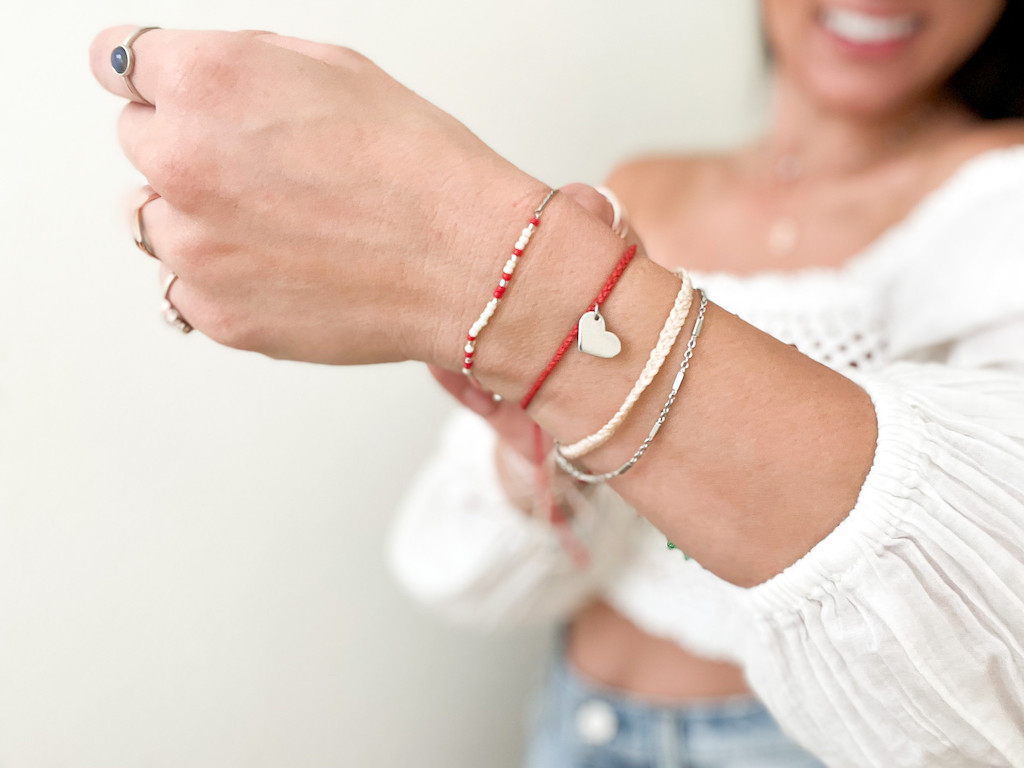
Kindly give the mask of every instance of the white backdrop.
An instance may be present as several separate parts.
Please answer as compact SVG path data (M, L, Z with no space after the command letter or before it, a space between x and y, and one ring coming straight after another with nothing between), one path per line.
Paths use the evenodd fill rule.
M216 347L197 333L185 338L160 321L154 265L131 245L126 226L125 194L142 182L118 152L114 129L118 103L91 80L85 54L94 31L115 23L267 29L353 46L464 121L500 152L549 183L598 182L618 158L648 150L729 144L754 132L759 118L755 0L528 0L507 3L393 0L314 2L183 0L43 0L4 5L0 154L0 751L0 768L312 767L343 766L511 767L518 764L523 705L547 637L541 629L492 638L453 628L425 614L399 593L386 571L381 554L389 515L449 406L417 364L343 370L277 362Z

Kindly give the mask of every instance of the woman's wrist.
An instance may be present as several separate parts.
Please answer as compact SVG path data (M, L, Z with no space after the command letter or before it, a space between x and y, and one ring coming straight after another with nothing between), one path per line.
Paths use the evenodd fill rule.
M871 403L855 384L709 303L698 347L676 405L653 446L628 474L614 481L616 491L709 570L736 584L758 584L796 560L835 527L853 505L872 457L875 433ZM515 402L525 393L602 286L625 246L606 224L567 198L553 199L501 308L477 348L474 371L484 386ZM640 254L630 265L600 311L609 329L621 338L622 351L612 359L599 359L570 348L529 408L530 417L563 443L589 435L615 413L642 370L679 292L679 278ZM660 372L612 439L585 457L580 466L597 474L620 466L646 438L663 407L685 353L686 344L676 343ZM464 311L470 324L489 290L481 286L479 301ZM697 314L692 311L678 338L691 338ZM448 365L459 366L459 341ZM540 197L523 202L525 216ZM509 226L513 242L521 221Z
M577 202L575 194L556 195L549 201L493 316L474 344L472 374L487 389L516 402L526 393L605 283L626 247L605 221ZM621 352L610 360L579 353L573 346L550 375L529 413L560 437L574 438L601 424L592 424L597 412L573 408L580 400L615 411L620 390L628 393L659 335L665 319L659 309L670 310L678 293L680 279L640 254L626 268L600 310L609 328L622 342ZM440 365L452 370L464 369L467 335L485 305L490 301L512 247L550 189L527 177L513 203L495 193L492 208L505 210L487 225L498 232L471 233L468 223L462 222L460 236L473 257L455 266L464 270L456 279L447 274L449 292L433 306L438 318L432 353Z
M451 194L442 195L449 208L437 212L438 226L433 235L434 247L428 250L422 269L423 284L417 299L408 305L404 332L409 341L408 356L451 370L462 370L467 333L492 296L510 252L538 204L551 188L496 156L479 161L474 171L459 174L447 182ZM517 290L511 286L507 291L511 302ZM504 322L496 316L494 326Z
M573 200L571 195L557 195L550 200L518 263L498 306L475 345L472 373L484 386L506 398L518 399L525 393L596 294L623 252L623 241L601 220ZM436 353L445 356L445 366L462 368L466 335L493 294L509 254L548 189L539 184L517 201L511 223L505 225L493 255L480 257L472 282L466 281L460 316L444 333L449 345Z

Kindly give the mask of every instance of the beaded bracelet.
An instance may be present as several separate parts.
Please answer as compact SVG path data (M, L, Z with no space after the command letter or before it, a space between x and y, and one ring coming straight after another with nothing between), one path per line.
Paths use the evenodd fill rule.
M674 403L693 354L702 327L708 299L702 290L697 289L700 296L700 303L698 313L692 333L668 397L648 436L629 460L615 470L598 474L591 474L577 468L562 453L560 443L555 442L555 458L559 467L576 480L585 484L598 484L620 476L629 471L640 459L648 449L664 423Z
M684 269L673 272L681 278L681 285L673 306L659 335L658 342L652 350L643 370L622 405L606 424L593 434L567 446L562 446L561 453L566 459L574 459L586 455L607 442L614 434L656 376L674 346L678 336L689 314L692 301L692 284L688 273Z
M528 225L523 230L512 251L511 255L504 266L501 278L490 299L481 313L468 332L464 349L465 354L462 373L471 378L477 338L490 321L503 297L515 271L519 259L523 254L533 234L540 224L540 219L546 205L558 191L552 188L535 210Z

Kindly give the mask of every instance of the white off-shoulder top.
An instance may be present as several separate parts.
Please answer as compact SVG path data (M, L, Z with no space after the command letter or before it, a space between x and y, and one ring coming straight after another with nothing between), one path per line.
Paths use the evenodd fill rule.
M648 633L672 639L694 652L742 664L752 687L787 732L833 768L1024 766L1024 146L987 152L968 162L906 218L841 268L735 276L711 273L693 275L712 301L855 380L872 397L880 430L873 464L849 517L799 561L758 587L743 589L725 582L665 546L665 539L607 488L599 491L579 527L592 556L587 569L576 568L548 527L509 505L493 469L494 437L486 423L470 413L457 413L398 513L388 554L394 571L411 594L453 617L488 626L564 618L598 595Z

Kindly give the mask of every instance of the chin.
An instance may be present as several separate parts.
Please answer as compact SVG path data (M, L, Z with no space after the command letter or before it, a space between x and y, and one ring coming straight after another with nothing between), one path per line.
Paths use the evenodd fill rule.
M869 117L896 113L914 106L923 98L935 93L988 35L1003 9L1005 0L763 0L766 28L780 70L817 103L832 111Z
M829 112L870 119L897 114L910 108L928 96L928 89L912 84L895 82L893 78L861 77L846 76L826 77L819 74L812 77L808 86L816 101Z

